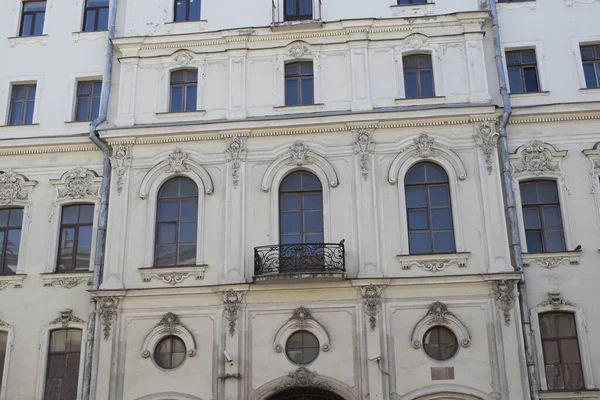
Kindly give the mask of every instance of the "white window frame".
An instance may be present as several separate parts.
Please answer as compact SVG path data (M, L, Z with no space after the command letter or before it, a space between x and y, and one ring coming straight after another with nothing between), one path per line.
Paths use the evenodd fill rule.
M582 308L576 305L562 301L566 304L559 304L555 305L542 303L536 307L532 308L530 313L531 317L532 330L534 335L535 349L541 390L548 391L548 386L544 366L543 348L542 343L539 319L539 315L548 312L564 312L574 314L580 355L585 389L590 390L595 389L592 367L587 336L587 326Z
M158 112L165 113L188 113L191 111L173 112L170 111L171 74L181 70L197 70L197 98L196 111L203 111L203 100L202 95L205 83L205 56L199 57L194 53L189 51L177 51L168 58L163 60L163 73L162 77L163 83L160 87L159 91L163 91L157 95L163 99ZM185 57L191 57L190 61L178 64L176 60L183 60Z
M4 109L4 116L0 115L0 119L1 125L9 126L10 111L11 107L13 86L36 84L34 106L34 110L32 120L32 124L22 125L15 125L10 127L16 128L24 126L29 126L39 124L39 104L42 91L43 77L41 76L21 76L19 77L7 77L3 86L8 94L6 98L6 106L0 109L0 114Z
M5 358L2 379L2 384L0 388L0 400L10 400L6 397L7 395L8 377L9 374L10 362L14 341L14 327L10 325L4 321L0 320L0 332L7 332L7 342L5 352Z
M320 21L322 17L321 12L321 0L312 0L312 8L313 12L312 19L308 20L294 21L285 21L284 10L284 0L272 0L273 14L273 24L282 24L286 23L291 24L298 24L317 21Z
M528 50L535 50L536 64L538 79L539 92L523 93L515 93L514 95L524 96L529 95L537 95L546 93L549 91L549 87L547 83L547 78L546 63L542 61L545 60L545 50L541 41L519 41L517 42L504 42L502 45L502 53L504 60L503 66L507 84L507 89L510 95L510 82L509 80L506 56L506 52ZM522 2L520 3L509 3L512 4L526 4Z
M410 47L406 42L407 37L404 41L403 45L394 47L394 53L396 68L397 84L396 93L397 99L420 101L431 101L437 98L444 97L443 72L442 54L443 50L436 44L431 44L431 39L417 33L418 37L423 37L425 41L421 47L415 49ZM434 97L428 98L406 98L404 77L403 56L418 55L431 55L434 84Z
M577 73L580 86L580 89L600 90L600 88L587 88L583 67L583 63L580 46L592 46L600 44L600 36L596 36L583 37L575 38L571 39L572 51L575 57Z
M14 29L15 34L14 36L20 38L21 23L22 19L23 7L26 0L13 0L15 3L13 9L20 10L16 15L16 29ZM53 0L46 0L46 6L44 20L44 24L42 32L42 35L47 35L49 28L48 24L49 16L49 12L51 8L52 10L53 4ZM29 36L22 38L27 38L31 36Z
M277 56L276 73L276 88L277 98L275 103L277 107L302 107L319 106L322 104L321 77L321 54L307 43L298 41L287 46L284 52ZM293 106L286 106L285 101L285 68L287 64L300 63L303 62L310 62L313 66L313 104L309 105Z

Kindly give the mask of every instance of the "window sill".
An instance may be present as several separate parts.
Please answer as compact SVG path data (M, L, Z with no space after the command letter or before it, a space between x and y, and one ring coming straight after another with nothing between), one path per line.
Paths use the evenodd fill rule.
M395 99L396 104L402 106L422 105L439 104L443 104L445 101L445 96L435 96L437 97L419 98L405 98Z
M534 0L528 0L526 1L504 2L498 2L497 0L497 5L499 9L516 9L528 7L530 10L534 10L536 7L536 1Z
M11 37L8 38L9 45L12 49L18 44L42 44L44 47L47 43L48 39L48 35L42 35L25 36Z
M0 276L0 290L1 290L9 286L9 285L13 285L14 288L22 288L22 285L24 280L26 276L26 274L18 274L14 275L8 275Z
M396 16L405 17L414 17L419 16L430 15L434 14L435 3L429 3L427 4L419 4L415 5L413 4L403 5L397 4L391 6L392 15Z
M195 32L204 31L206 27L207 20L199 20L197 21L192 21L170 22L164 24L164 25L167 32L173 34L178 34L191 33Z
M578 90L582 93L587 94L591 94L600 93L600 87L596 88L581 88Z
M82 39L93 41L106 38L107 34L108 31L81 31L79 32L72 32L72 38L73 42L77 43L78 42Z
M203 280L207 266L206 264L199 264L201 265L187 266L163 267L147 267L138 269L142 277L143 282L146 283L150 282L155 279L164 283L174 285L180 284L189 277L193 277L197 280Z
M0 129L5 128L10 128L25 129L33 127L36 127L40 125L39 123L33 123L31 124L10 125L0 125Z
M84 282L89 286L91 286L93 278L93 272L85 271L80 272L56 273L45 273L41 274L44 287L50 287L56 285L60 286L64 288L69 289L73 288Z
M414 266L419 267L426 271L434 273L442 271L450 265L454 264L461 268L467 266L467 262L471 252L457 252L455 253L439 253L415 254L397 255L396 258L400 263L403 270L409 270Z
M584 389L580 390L553 391L540 391L539 396L540 400L600 400L600 392L595 389L587 390L589 389Z
M309 29L320 28L323 26L323 22L321 20L313 19L312 20L290 21L277 22L273 22L270 26L272 31L287 31Z
M540 91L538 92L518 93L510 93L510 96L513 98L530 97L547 96L551 93L548 91Z
M162 112L156 113L157 118L162 121L169 122L188 121L192 121L201 119L205 116L206 112L205 110L195 110L197 111L173 112Z
M580 257L581 251L567 251L563 252L534 253L522 253L523 265L527 267L534 263L548 269L552 269L565 264L567 262L571 265L578 265Z
M273 107L275 112L280 115L291 114L295 114L310 113L319 112L324 110L324 103L315 104L292 106L279 106Z

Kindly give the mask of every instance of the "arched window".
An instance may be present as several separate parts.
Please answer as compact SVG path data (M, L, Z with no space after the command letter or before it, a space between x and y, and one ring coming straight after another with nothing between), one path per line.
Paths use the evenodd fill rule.
M196 111L197 105L197 95L198 73L196 69L188 69L186 70L179 70L171 73L170 90L170 112L177 112Z
M50 332L50 339L48 351L44 399L70 400L75 400L77 395L82 334L81 329L61 329Z
M410 254L446 253L455 251L455 243L448 176L442 167L430 162L422 162L414 165L407 173L405 179L405 191L409 238Z
M405 89L405 98L424 98L435 97L434 82L432 59L431 55L427 54L416 54L416 55L403 56L404 83Z
M10 209L0 209L0 275L14 275L17 271L18 258L20 245L23 216L23 208L12 208Z
M314 87L313 66L313 62L300 62L285 65L285 106L294 106L314 104Z
M161 187L158 193L157 222L155 242L154 262L155 266L194 265L196 260L198 213L198 187L191 179L183 177L177 177L169 180Z
M279 191L280 244L315 244L324 242L323 223L323 196L321 183L315 175L306 171L298 171L290 174L282 181Z

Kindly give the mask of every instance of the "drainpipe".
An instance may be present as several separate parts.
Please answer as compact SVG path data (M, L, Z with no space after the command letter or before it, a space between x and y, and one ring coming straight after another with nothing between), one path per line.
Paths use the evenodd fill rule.
M109 193L111 177L110 156L111 150L107 143L99 137L97 130L98 126L107 120L107 113L110 95L112 79L113 46L112 41L115 35L115 31L117 7L117 0L110 0L109 7L108 30L106 48L105 66L101 99L98 118L91 122L89 129L89 139L103 152L103 164L102 181L100 189L100 204L94 261L92 291L98 290L101 282L103 272L108 214ZM86 336L82 400L90 400L90 395L94 349L96 318L96 300L91 297Z
M503 104L503 113L500 121L498 150L502 172L501 176L507 224L511 259L515 270L521 273L521 279L518 285L519 293L519 301L526 362L530 396L532 400L539 400L537 381L536 367L533 356L532 335L526 286L526 281L524 273L515 197L508 147L507 126L512 113L512 108L504 70L496 0L489 0L492 23L496 68Z

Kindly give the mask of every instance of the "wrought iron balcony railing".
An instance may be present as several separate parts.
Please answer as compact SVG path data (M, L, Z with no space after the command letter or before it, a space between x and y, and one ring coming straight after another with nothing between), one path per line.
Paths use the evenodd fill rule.
M290 275L297 276L334 277L343 277L345 273L345 256L344 239L338 244L329 243L293 244L263 246L255 248L255 279L262 280L270 276L276 279Z

